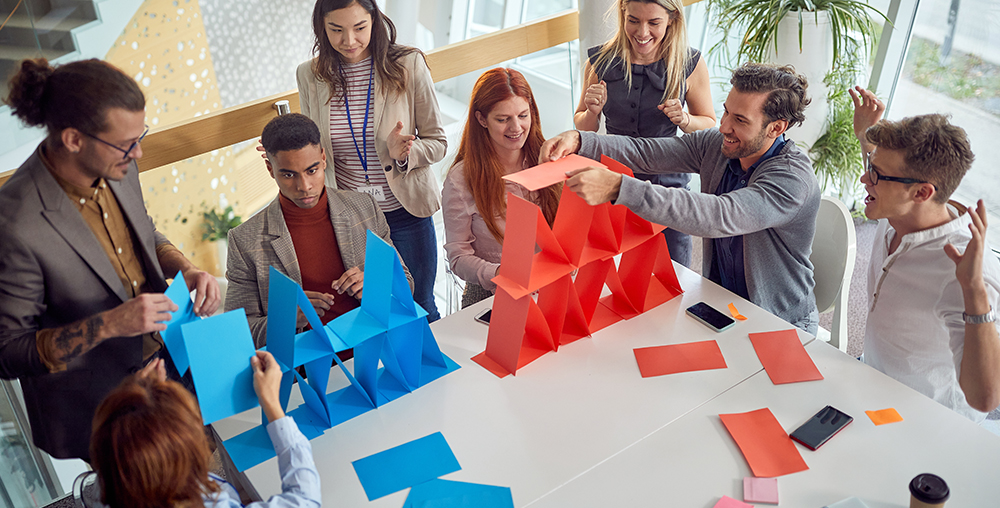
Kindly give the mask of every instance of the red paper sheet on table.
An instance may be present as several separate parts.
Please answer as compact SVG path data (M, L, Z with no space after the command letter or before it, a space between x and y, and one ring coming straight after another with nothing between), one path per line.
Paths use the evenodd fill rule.
M566 172L584 168L588 166L606 167L604 164L576 154L571 154L560 159L540 164L531 168L512 174L503 176L504 179L520 184L529 190L534 191L566 180Z
M754 475L758 477L776 477L809 469L795 445L767 407L758 410L745 413L729 414L719 414L720 418L745 457Z
M726 363L716 340L705 341L673 345L668 345L633 349L642 378L692 371L718 369L727 368Z
M774 385L806 381L822 380L823 377L804 348L795 329L748 334L757 355Z

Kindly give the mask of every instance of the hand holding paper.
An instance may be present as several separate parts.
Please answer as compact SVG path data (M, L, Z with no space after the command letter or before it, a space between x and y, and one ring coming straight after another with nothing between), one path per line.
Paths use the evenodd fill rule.
M567 184L568 188L589 204L594 206L617 199L622 181L623 175L604 168L593 166L589 166L584 168L567 172L568 179Z
M581 139L579 131L571 130L562 133L545 141L540 149L539 164L551 161L555 161L568 155L577 153L580 147Z
M284 414L279 393L283 376L279 364L270 353L265 351L257 351L255 356L250 359L253 371L253 382L254 390L269 422L282 418Z
M606 167L602 164L589 158L571 154L557 160L542 163L534 167L503 176L503 179L517 183L530 190L534 191L566 180L568 172L591 166Z

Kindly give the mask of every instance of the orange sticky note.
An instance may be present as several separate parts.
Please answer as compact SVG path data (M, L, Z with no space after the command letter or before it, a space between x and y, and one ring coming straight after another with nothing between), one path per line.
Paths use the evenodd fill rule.
M823 376L813 362L800 341L795 330L787 330L749 334L750 339L759 358L771 380L775 384L781 384L807 381L822 380Z
M636 359L642 378L692 371L719 369L728 367L715 339L706 341L672 345L668 345L633 349Z
M720 418L743 454L755 476L760 477L776 477L809 469L798 450L768 408L764 408L746 413L728 414L719 414Z
M864 411L876 426L904 421L903 419L896 409L891 408L880 410L876 410Z
M730 312L733 318L742 321L744 321L748 319L740 313L737 309L734 303L729 303L728 306Z
M548 162L508 175L503 176L504 179L520 184L529 190L534 191L567 180L566 172L584 168L589 166L606 167L604 164L575 154L571 154L558 160Z

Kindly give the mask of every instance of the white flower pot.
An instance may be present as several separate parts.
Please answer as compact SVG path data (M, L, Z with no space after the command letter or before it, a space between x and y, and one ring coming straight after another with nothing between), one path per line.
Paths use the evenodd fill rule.
M806 121L800 126L789 129L787 136L798 143L810 146L823 134L828 111L827 97L827 89L822 80L833 66L833 41L832 30L828 13L824 11L817 13L803 12L802 43L800 52L798 25L798 12L790 12L779 22L777 37L777 52L769 51L771 63L793 65L798 73L803 74L808 81L807 95L813 100L805 111Z
M212 242L216 247L217 251L217 257L218 275L221 277L225 277L227 268L228 246L228 239L222 239L220 240L216 240Z

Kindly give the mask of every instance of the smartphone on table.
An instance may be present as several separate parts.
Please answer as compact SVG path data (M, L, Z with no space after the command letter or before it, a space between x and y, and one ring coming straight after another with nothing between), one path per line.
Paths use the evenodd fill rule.
M475 320L481 323L488 325L490 324L491 315L492 309L488 308L481 312L475 316Z
M808 421L793 432L789 437L812 450L816 450L846 426L853 421L852 417L831 406L826 406Z
M704 302L700 302L690 307L685 311L691 316L705 325L717 332L723 331L729 328L735 323L734 319L713 308Z

